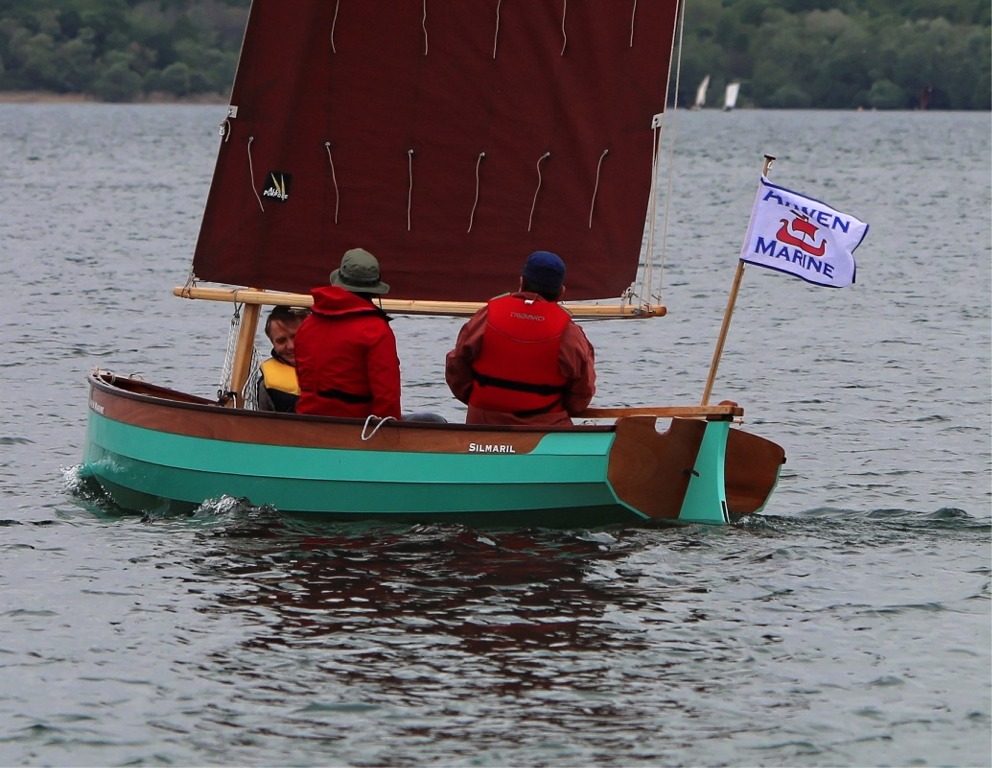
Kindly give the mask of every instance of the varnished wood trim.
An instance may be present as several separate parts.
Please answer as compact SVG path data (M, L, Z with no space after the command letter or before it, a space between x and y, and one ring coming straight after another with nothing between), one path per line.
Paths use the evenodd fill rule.
M247 288L217 288L193 286L174 287L173 294L182 298L220 301L253 305L277 305L307 307L312 306L313 298L308 294L301 294L260 290ZM471 302L412 300L381 298L381 306L385 311L395 314L446 316L471 316L483 306L486 302ZM614 302L605 304L590 304L568 303L564 305L575 318L582 319L644 319L661 317L668 313L665 305L639 305L619 304Z
M493 453L510 452L520 454L531 452L546 434L556 432L611 432L614 426L538 427L494 427L424 422L386 422L370 440L361 440L365 420L295 415L224 408L214 402L133 379L117 377L105 372L91 376L90 407L107 418L134 426L167 433L245 443L302 447L444 453L470 453L471 444L495 446Z
M731 429L728 436L727 454L725 476L727 498L729 511L736 514L752 513L762 508L775 487L781 466L786 462L784 448L771 441L736 429Z
M616 438L609 458L608 479L621 500L654 519L677 519L680 513L706 425L704 421L680 419L673 421L668 431L659 434L655 428L655 418L651 416L635 416L618 419L616 427Z
M735 405L716 405L712 406L658 406L603 408L589 408L576 416L577 419L590 418L616 418L632 416L651 416L673 418L702 418L708 420L729 420L742 417L744 412L742 407Z

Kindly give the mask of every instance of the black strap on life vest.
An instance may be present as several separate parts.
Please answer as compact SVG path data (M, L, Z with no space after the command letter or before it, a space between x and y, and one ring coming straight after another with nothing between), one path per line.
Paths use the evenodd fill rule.
M526 418L562 409L562 401L561 396L565 390L564 386L536 384L498 378L490 376L473 371L473 378L480 384L486 386L496 386L507 389L548 396L553 395L559 395L556 399L544 407L512 412L513 415L519 418Z
M554 410L562 410L561 405L561 400L557 399L549 405L544 407L520 411L513 411L513 415L519 418L526 418L537 415L550 412Z
M276 412L286 412L290 413L294 412L296 403L298 400L298 396L284 391L272 388L265 388L272 403L273 407Z
M317 392L318 396L329 399L335 399L340 400L346 403L355 404L367 403L372 402L373 398L371 395L358 395L331 388L331 389L321 390Z
M562 394L565 390L564 386L536 384L504 379L490 376L473 371L473 379L484 386L495 386L507 389L542 395L549 395Z

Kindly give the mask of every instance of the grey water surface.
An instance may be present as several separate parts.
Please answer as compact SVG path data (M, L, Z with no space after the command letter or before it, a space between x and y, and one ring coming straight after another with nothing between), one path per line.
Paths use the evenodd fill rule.
M771 179L866 220L872 228L858 253L857 285L832 291L753 266L745 274L712 399L733 399L745 406L747 429L783 444L789 460L766 513L723 529L700 527L490 531L451 526L389 527L306 523L224 498L182 517L119 515L79 477L87 415L85 374L97 366L211 397L216 392L232 307L174 298L170 289L186 281L225 107L82 105L0 105L0 274L6 403L0 429L0 765L698 766L990 766L990 646L992 182L992 119L988 113L681 112L667 130L676 150L675 179L657 214L666 224L662 321L588 324L601 376L595 405L700 402L765 152L776 156ZM406 408L461 416L443 383L442 364L459 320L397 318Z

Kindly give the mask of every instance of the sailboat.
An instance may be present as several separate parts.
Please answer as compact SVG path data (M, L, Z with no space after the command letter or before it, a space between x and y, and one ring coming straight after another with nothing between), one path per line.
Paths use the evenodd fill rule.
M122 510L183 511L224 496L329 520L376 519L397 522L451 522L481 526L592 526L663 521L722 524L764 509L785 458L781 446L738 428L744 409L733 404L655 405L589 408L572 427L494 427L370 418L362 420L264 412L248 408L257 320L263 305L305 306L347 249L362 246L380 257L393 290L381 306L394 314L469 316L516 275L527 252L549 247L565 256L574 316L646 322L666 314L665 306L634 290L645 232L652 243L657 169L678 0L603 8L596 2L467 3L462 0L406 0L389 3L349 3L338 0L253 0L188 281L173 292L184 299L231 301L238 323L218 398L188 394L105 369L91 372L83 475L94 478Z
M694 103L693 108L700 109L705 106L710 79L710 75L706 75L698 86Z
M731 111L735 108L739 94L740 88L740 82L732 82L727 84L725 92L724 107L723 106L724 111Z

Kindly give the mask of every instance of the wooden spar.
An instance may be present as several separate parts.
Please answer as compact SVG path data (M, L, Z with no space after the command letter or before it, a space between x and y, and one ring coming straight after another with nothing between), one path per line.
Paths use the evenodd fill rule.
M714 383L719 362L727 336L732 315L741 282L743 277L745 264L743 260L738 259L736 271L716 347L713 356L708 376L701 401L702 406L708 405L709 399ZM775 158L765 153L762 171L762 176L766 176Z
M711 420L717 420L743 417L743 407L728 404L711 406L661 406L633 407L589 408L572 418L579 419L602 418L619 418L633 416L654 416L672 418L705 418Z
M743 260L738 260L736 271L717 343L714 352L708 376L701 401L702 406L708 405L709 399L715 379L717 369L729 328L731 318L744 271L744 264Z
M236 394L230 405L234 407L242 407L242 392L249 376L255 337L261 306L260 304L245 304L239 330L232 367L230 389Z
M312 306L312 296L305 294L272 292L246 288L212 288L185 286L173 288L174 295L184 298L242 303L249 307L255 306L255 318L257 322L259 305L279 305L305 307ZM381 305L384 310L396 314L448 316L471 316L483 306L483 302L420 301L382 298ZM664 316L667 312L665 305L646 305L642 306L607 304L564 304L571 314L578 319L640 319Z

